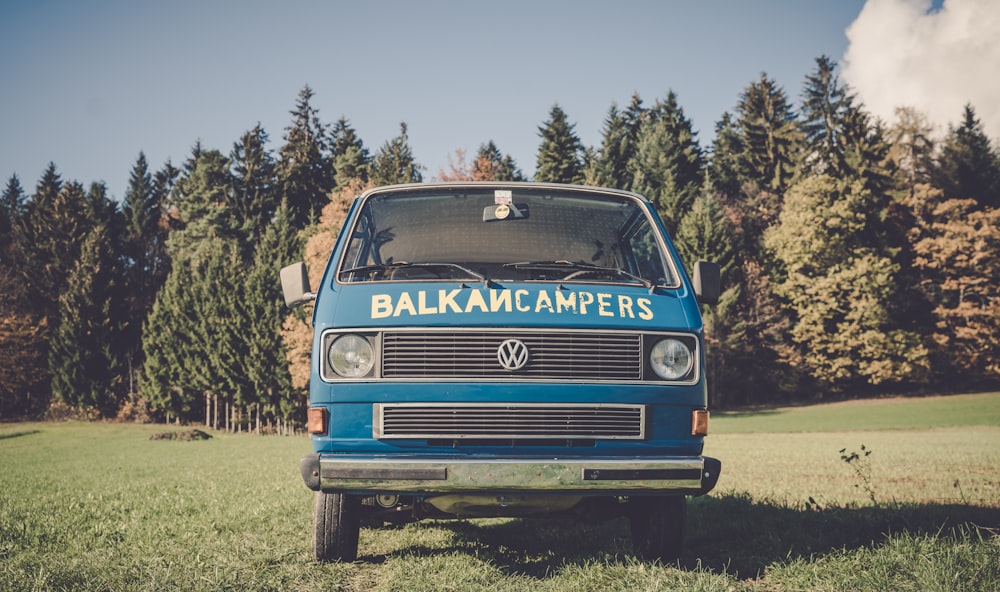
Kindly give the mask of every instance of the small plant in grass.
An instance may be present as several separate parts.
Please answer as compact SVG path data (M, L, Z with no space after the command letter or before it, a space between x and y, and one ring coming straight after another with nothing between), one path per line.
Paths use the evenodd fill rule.
M959 479L955 479L953 485L954 488L957 489L961 500L962 504L968 505L969 501L965 494Z
M878 504L872 481L872 473L871 464L869 458L872 452L872 450L861 443L859 451L852 451L848 452L847 448L843 448L839 451L841 460L846 463L854 470L855 474L860 481L854 485L857 488L863 488L866 493L873 504Z
M817 502L813 496L810 496L805 504L805 509L808 511L821 511L824 509L822 505L818 502Z

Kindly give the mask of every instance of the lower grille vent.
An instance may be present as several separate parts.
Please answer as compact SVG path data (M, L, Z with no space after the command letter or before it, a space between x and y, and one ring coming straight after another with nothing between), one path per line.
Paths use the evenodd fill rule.
M644 439L645 407L641 405L587 404L576 405L542 404L375 404L374 409L374 437L383 439L398 438L455 439L483 438L536 439Z

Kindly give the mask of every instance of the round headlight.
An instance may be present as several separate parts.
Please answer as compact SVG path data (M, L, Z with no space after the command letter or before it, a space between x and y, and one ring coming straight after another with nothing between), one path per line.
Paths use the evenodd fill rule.
M371 370L374 364L374 351L368 340L361 336L352 334L346 334L333 341L328 351L328 359L331 366L338 375L347 378L358 378L366 376Z
M677 339L668 338L660 341L653 348L650 354L651 367L657 375L666 380L679 380L689 373L694 364L694 357L692 351L684 342Z

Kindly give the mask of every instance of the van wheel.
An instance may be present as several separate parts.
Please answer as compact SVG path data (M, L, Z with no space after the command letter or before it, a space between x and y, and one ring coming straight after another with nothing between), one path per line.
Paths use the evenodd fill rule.
M653 497L630 497L628 512L633 546L637 554L648 560L659 560L664 563L675 562L679 557L683 548L685 524L686 500L685 496L673 496Z
M360 523L360 498L344 494L316 492L314 503L314 554L317 561L324 562L331 562L335 561L350 562L357 558Z

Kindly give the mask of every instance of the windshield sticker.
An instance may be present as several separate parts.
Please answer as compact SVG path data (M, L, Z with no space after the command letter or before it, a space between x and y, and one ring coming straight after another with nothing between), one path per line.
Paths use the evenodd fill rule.
M495 204L500 205L510 205L512 202L512 190L496 190L494 196L495 194Z
M450 290L420 290L414 294L403 292L396 296L389 294L374 294L371 299L371 319L380 319L394 317L474 313L513 313L593 315L602 317L638 319L648 321L654 319L650 298L584 291L574 292L563 290L540 290L534 294L524 289L510 290L457 288Z

